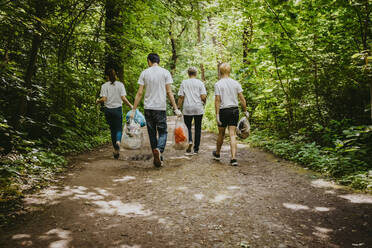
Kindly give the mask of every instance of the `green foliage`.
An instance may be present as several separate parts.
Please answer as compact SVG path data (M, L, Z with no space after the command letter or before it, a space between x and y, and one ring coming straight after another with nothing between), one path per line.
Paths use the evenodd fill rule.
M218 131L216 119L214 101L214 96L213 94L209 94L205 106L205 110L203 118L202 127L202 128L215 133L218 133Z
M256 130L252 134L247 141L253 146L260 147L272 152L278 156L298 163L306 167L319 172L336 179L341 183L357 189L366 190L372 192L372 158L367 156L353 156L349 154L350 149L346 147L341 147L338 145L332 148L324 148L314 143L305 143L300 136L294 136L290 139L284 139L279 137L268 130L264 130L260 131ZM370 127L366 127L362 130L370 135ZM349 129L345 132L348 133Z

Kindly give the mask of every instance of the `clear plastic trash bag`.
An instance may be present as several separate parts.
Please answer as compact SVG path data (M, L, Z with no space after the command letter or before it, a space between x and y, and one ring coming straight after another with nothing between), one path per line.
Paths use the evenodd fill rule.
M140 124L135 122L134 120L130 120L129 123L127 122L124 127L123 131L122 140L122 146L127 149L137 149L141 148L143 141L143 132L142 132Z
M243 139L247 138L250 134L250 125L249 120L245 117L242 117L238 123L236 131L238 137Z
M186 125L185 125L183 117L177 117L177 119L175 125L174 133L173 144L174 149L178 150L182 150L187 148L186 147L188 146L188 130Z
M137 123L139 123L141 127L147 126L146 125L146 121L144 115L137 109L136 109L134 117L134 121ZM126 115L126 119L127 123L129 123L131 112L132 114L132 110L130 110Z

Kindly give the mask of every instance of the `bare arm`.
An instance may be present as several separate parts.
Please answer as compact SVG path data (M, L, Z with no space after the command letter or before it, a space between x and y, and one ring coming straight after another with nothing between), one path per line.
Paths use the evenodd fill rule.
M216 95L215 98L215 108L216 116L218 116L220 111L220 107L221 99L219 95Z
M96 100L96 104L98 104L103 103L107 101L107 97L102 97Z
M132 112L136 112L134 111L136 110L138 106L140 101L141 101L144 89L144 85L140 85L137 92L135 99L134 104L132 108L132 110L135 110Z
M182 106L184 100L184 96L179 96L178 101L178 108L180 109Z
M207 95L206 94L202 94L201 96L200 94L200 97L203 103L205 104L206 103Z
M174 110L177 110L178 109L175 101L173 93L171 88L171 84L166 84L166 91L169 99Z
M129 106L131 108L133 108L133 106L128 100L126 97L127 96L121 96L121 98L125 104Z
M238 95L242 108L243 112L246 112L247 111L246 102L246 101L242 93L238 93Z

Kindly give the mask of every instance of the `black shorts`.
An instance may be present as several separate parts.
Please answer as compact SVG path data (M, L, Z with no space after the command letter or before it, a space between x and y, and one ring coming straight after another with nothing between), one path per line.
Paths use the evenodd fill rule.
M223 124L218 126L220 127L235 126L237 126L239 119L239 108L237 107L232 107L230 108L220 109L219 115L220 117L220 122Z

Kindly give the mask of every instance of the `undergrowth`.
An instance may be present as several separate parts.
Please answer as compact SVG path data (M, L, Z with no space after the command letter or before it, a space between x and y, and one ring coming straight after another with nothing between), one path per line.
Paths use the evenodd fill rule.
M304 167L321 173L326 176L334 179L343 185L347 185L355 189L372 193L372 126L352 126L341 131L336 134L323 131L323 136L328 139L329 146L322 146L311 140L308 136L304 135L304 131L300 130L301 132L293 134L287 138L281 137L273 131L267 129L261 130L254 129L250 137L243 141L248 143L252 146L262 148L280 157L297 163ZM203 129L216 133L217 129L214 106L214 98L209 96L205 108L205 112L203 120Z

